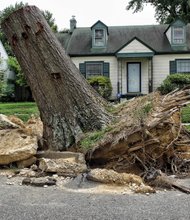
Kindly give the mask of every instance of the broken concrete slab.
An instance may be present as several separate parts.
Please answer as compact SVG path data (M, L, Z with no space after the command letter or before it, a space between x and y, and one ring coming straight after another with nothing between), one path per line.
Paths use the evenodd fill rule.
M98 169L93 169L88 173L86 178L89 180L95 181L99 182L104 183L114 184L125 185L133 183L139 186L144 183L141 177L133 174L121 173L119 173L113 170L103 169L96 168Z
M9 129L15 129L20 127L16 124L12 122L10 122L12 121L8 119L8 117L2 114L0 114L0 130Z
M84 155L85 154L72 152L67 151L63 152L57 151L51 151L47 150L49 151L38 151L36 155L37 158L45 158L54 159L58 159L63 158L61 159L74 158L72 159L79 163L86 163Z
M27 159L35 155L36 154L38 145L37 144L37 138L35 137L29 136L20 129L9 130L11 129L7 130L0 130L0 165L6 165L11 163L14 162Z
M75 157L70 157L66 158L52 159L46 158L42 158L40 159L39 168L43 171L53 173L58 173L66 175L64 176L70 175L68 176L72 175L86 172L87 168L86 164L83 161L82 163L78 161L77 161Z

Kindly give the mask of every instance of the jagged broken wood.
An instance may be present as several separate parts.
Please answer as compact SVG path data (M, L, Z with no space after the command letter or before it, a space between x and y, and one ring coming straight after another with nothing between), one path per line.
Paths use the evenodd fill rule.
M96 129L100 129L110 122L110 117L105 107L106 105L105 101L98 95L80 74L77 68L66 54L64 50L47 23L40 10L34 6L26 6L14 12L5 19L1 24L2 28L5 33L17 59L22 68L33 95L38 106L44 127L43 136L43 143L44 147L56 150L65 150L73 144L78 142L83 134L84 131L90 131Z

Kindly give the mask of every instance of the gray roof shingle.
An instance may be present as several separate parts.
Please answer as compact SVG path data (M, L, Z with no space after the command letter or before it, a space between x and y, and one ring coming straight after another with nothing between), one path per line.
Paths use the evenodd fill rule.
M186 36L187 44L187 48L183 49L177 51L173 50L164 32L168 29L168 25L155 25L133 26L112 26L108 27L109 33L107 47L98 49L92 49L92 35L91 28L76 28L72 34L66 33L59 34L58 38L65 49L70 56L82 56L89 55L87 56L102 55L113 55L121 48L129 42L135 37L155 51L155 53L190 53L190 24L188 24L186 29L187 31Z

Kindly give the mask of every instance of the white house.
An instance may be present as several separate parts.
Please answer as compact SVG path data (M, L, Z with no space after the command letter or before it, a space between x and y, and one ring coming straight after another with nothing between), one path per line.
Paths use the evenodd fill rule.
M15 74L14 72L9 70L7 60L8 62L8 55L1 41L0 42L0 72L1 70L4 74L4 81L8 83L8 81L16 80L15 79Z
M116 97L118 93L125 97L135 96L137 95L146 94L155 90L169 74L176 73L190 73L190 24L186 24L180 20L177 20L169 25L155 25L133 26L106 26L103 22L98 21L90 27L76 27L76 21L74 17L70 21L70 31L66 33L62 33L58 34L58 38L68 54L83 75L87 78L94 75L104 75L110 77L113 88L112 96Z

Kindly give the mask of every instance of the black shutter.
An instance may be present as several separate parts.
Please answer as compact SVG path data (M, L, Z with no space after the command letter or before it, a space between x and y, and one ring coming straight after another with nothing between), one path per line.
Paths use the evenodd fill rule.
M103 76L108 77L109 77L109 73L110 69L109 71L110 67L109 69L109 63L108 62L104 62L103 67Z
M79 66L79 70L82 75L86 78L86 72L85 63L80 63Z
M170 74L172 74L176 73L176 62L174 61L170 61Z

